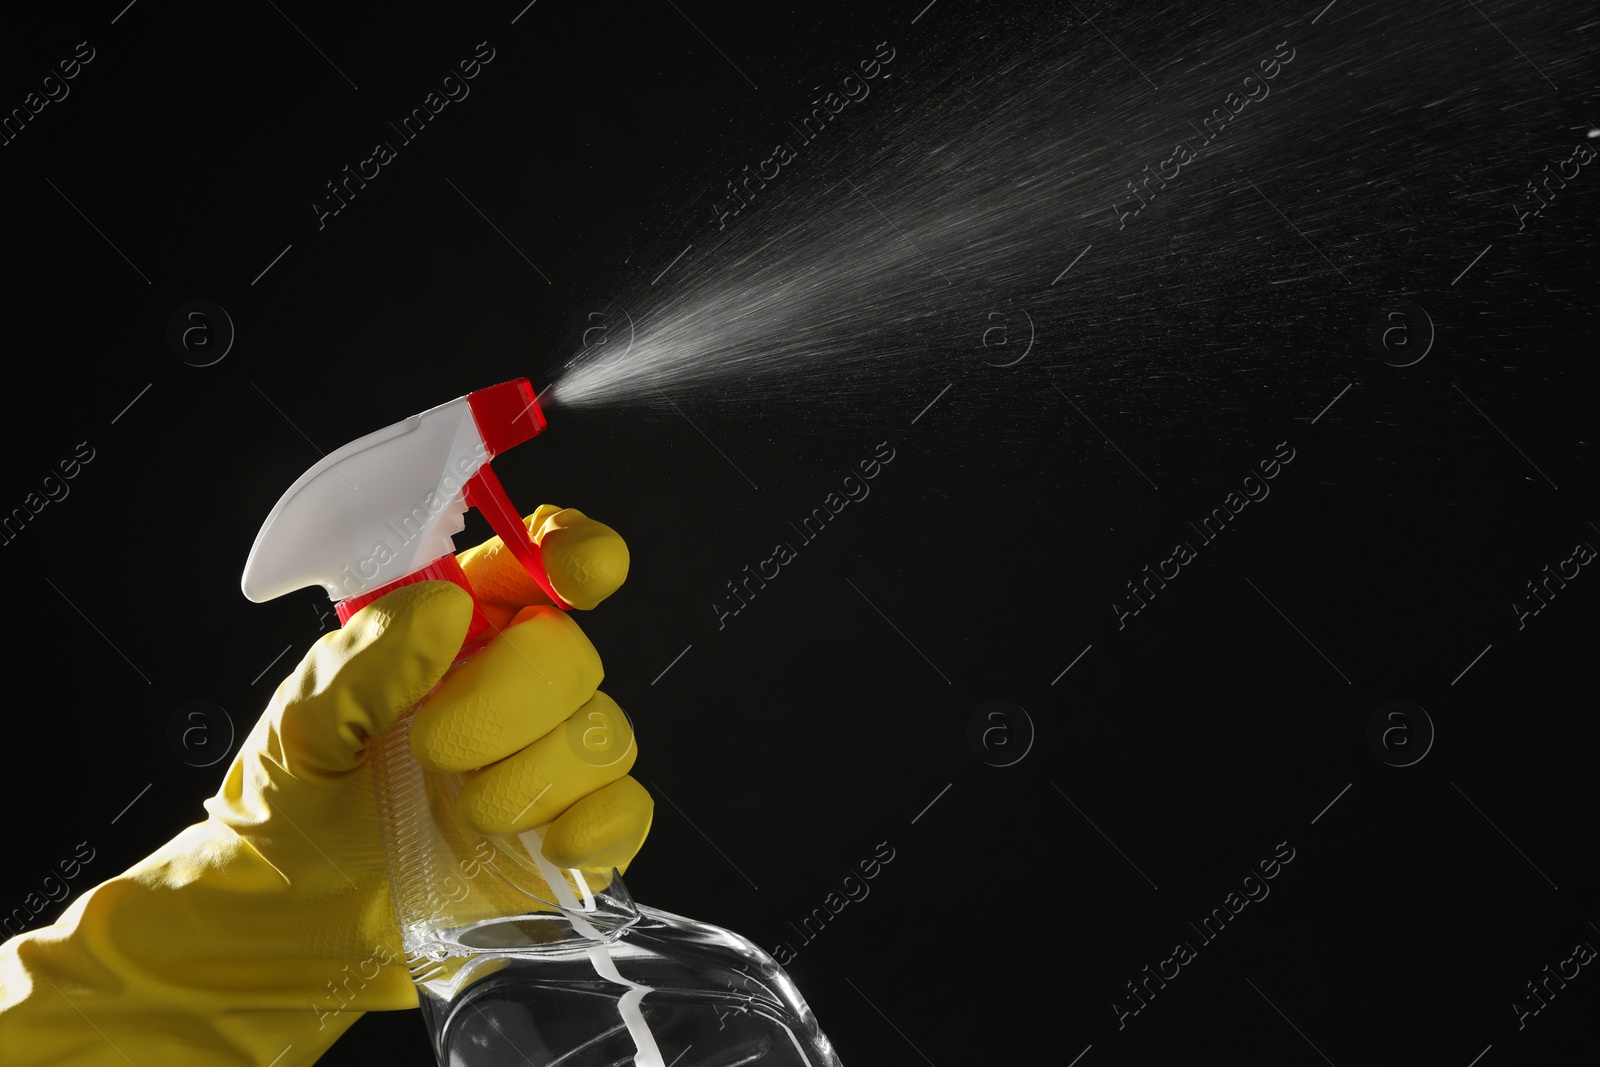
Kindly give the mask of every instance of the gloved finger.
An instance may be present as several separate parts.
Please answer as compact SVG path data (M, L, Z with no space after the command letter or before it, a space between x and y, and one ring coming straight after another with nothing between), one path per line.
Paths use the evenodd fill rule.
M629 771L638 755L631 727L624 713L608 695L597 691L592 698L553 730L512 755L475 773L465 785L458 799L459 811L474 830L487 835L517 834L553 820L581 798L617 780Z
M591 609L618 589L626 577L630 556L625 542L615 531L575 510L544 504L523 520L535 542L541 546L545 568L555 590L574 608ZM551 601L498 536L458 555L458 560L477 594L490 623L497 630L504 629L521 608L530 605L549 605Z
M323 635L280 688L284 706L280 733L291 772L303 767L334 773L351 770L362 762L366 745L438 684L460 649L471 620L472 600L457 584L441 581L424 581L396 589L358 611L342 629Z
M544 835L542 853L557 867L596 869L607 872L613 868L625 873L628 865L641 848L652 823L653 801L649 793L632 776L626 776L578 800L559 816Z
M598 654L578 626L561 610L548 606L528 610L526 618L497 635L488 645L451 674L419 710L410 733L412 752L425 769L444 772L464 772L502 760L547 734L593 696L604 674Z

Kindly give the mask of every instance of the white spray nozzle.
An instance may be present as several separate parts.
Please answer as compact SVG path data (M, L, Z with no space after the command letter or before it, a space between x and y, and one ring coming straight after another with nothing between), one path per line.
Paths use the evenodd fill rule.
M526 378L465 395L362 437L333 452L301 476L282 496L259 531L243 573L242 590L251 601L263 602L309 585L322 585L336 602L367 594L409 576L454 551L452 536L463 529L465 508L476 505L558 604L566 605L550 590L538 551L487 463L495 454L541 432L546 424Z

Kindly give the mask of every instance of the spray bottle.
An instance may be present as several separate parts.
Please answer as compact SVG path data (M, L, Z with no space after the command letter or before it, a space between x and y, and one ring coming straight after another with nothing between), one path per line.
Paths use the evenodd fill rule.
M463 776L425 771L410 753L414 707L372 745L378 808L393 907L435 1054L443 1067L726 1067L757 1062L778 1067L837 1067L840 1061L789 977L767 953L730 931L634 903L616 871L559 869L542 854L543 827L505 838L479 835L455 813ZM463 531L466 508L476 507L556 606L569 608L549 582L539 550L489 465L490 458L543 432L547 421L526 378L471 393L367 435L329 454L288 488L263 524L245 567L241 588L258 603L313 584L326 588L342 621L392 589L420 580L447 580L474 594L454 555L453 534ZM475 596L473 617L456 666L494 637Z

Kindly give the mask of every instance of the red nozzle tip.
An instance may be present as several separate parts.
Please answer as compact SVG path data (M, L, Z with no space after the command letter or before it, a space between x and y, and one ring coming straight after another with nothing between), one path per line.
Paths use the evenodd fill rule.
M523 378L468 393L467 398L472 416L491 458L508 449L542 433L547 424L529 380Z

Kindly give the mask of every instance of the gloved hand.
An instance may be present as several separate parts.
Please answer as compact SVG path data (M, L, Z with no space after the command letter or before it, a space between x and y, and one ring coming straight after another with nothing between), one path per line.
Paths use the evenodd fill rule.
M549 821L544 853L558 865L625 869L649 832L650 796L626 773L633 761L632 736L613 738L628 754L612 762L565 758L562 719L599 712L626 735L626 720L598 687L600 659L574 622L551 605L497 538L458 557L498 634L482 652L445 678L470 622L470 600L449 582L422 582L396 590L358 612L342 630L322 636L279 688L205 808L209 814L135 866L80 896L54 925L25 933L0 946L0 1064L246 1065L283 1067L314 1062L365 1010L412 1008L418 1001L404 963L386 882L366 745L439 684L416 718L412 750L426 766L471 772L461 799L463 814L487 832L517 832ZM615 590L626 575L628 551L615 532L575 511L545 505L527 519L558 593L575 607L591 608Z

